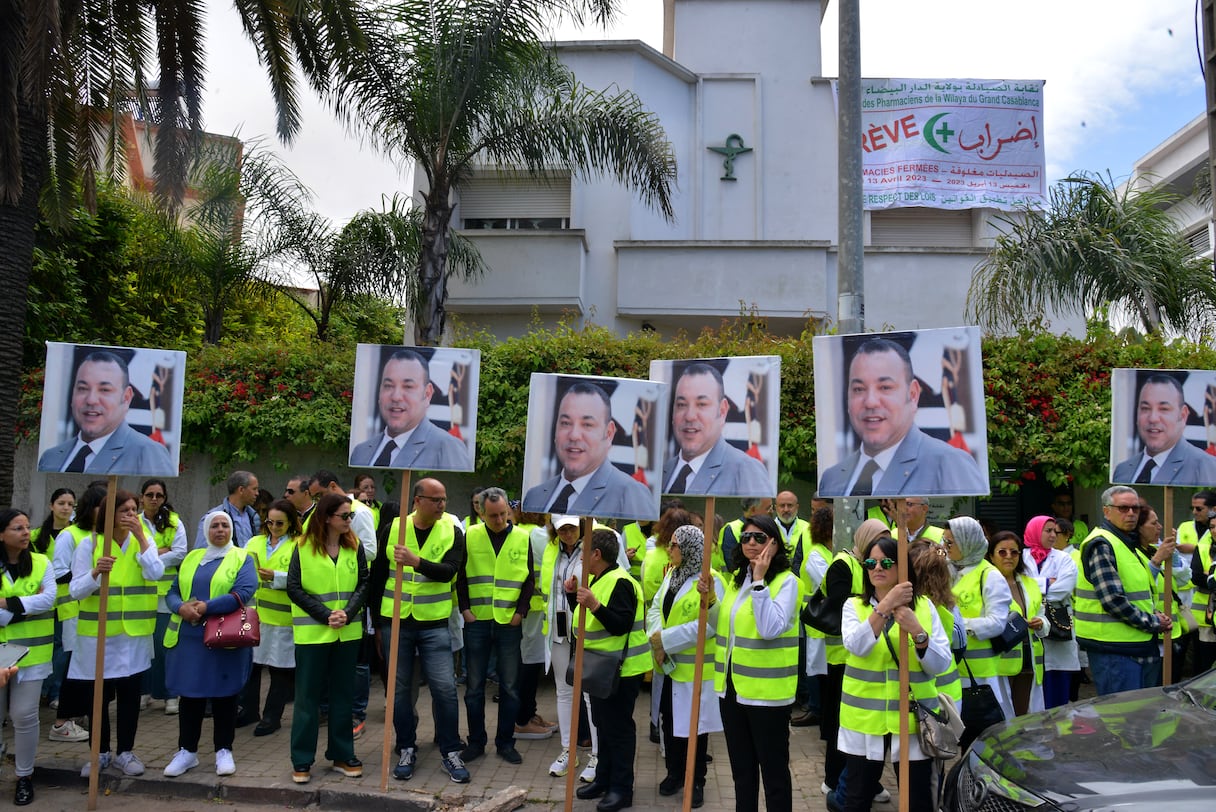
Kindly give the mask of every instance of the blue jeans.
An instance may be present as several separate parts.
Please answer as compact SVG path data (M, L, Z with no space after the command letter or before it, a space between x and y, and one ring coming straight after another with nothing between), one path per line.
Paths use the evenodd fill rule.
M463 749L458 732L459 712L450 634L446 625L437 628L415 629L402 624L399 633L393 720L397 750L416 747L417 721L413 711L412 687L416 654L430 692L437 739L441 753L445 754ZM391 626L385 623L382 630L382 640L391 641Z
M54 623L52 666L52 673L44 682L42 689L43 694L49 701L58 700L61 688L68 669L68 653L63 649L62 638L62 622L56 617Z
M499 702L495 744L497 748L514 747L514 728L519 706L519 676L521 661L522 626L503 625L492 620L468 622L464 629L464 656L469 667L464 700L469 728L468 743L471 747L486 747L487 735L485 724L485 692L486 678L492 652L496 654L499 689Z
M1090 670L1097 694L1101 696L1124 691L1160 686L1162 682L1162 661L1158 659L1145 663L1138 662L1129 656L1089 650L1088 653Z

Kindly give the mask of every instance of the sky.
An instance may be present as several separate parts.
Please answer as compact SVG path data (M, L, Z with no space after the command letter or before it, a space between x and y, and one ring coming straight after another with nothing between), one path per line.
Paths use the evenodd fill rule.
M869 77L1045 80L1044 142L1048 177L1055 180L1081 170L1112 174L1116 181L1127 178L1135 161L1204 111L1204 87L1196 43L1195 0L1026 0L1007 6L991 6L971 0L861 0L862 76ZM382 197L409 191L406 174L349 135L307 90L302 131L290 147L281 145L274 134L273 106L263 71L242 31L230 0L207 0L208 77L203 114L208 131L264 141L315 192L315 209L340 224L361 209L380 207ZM621 0L619 21L610 29L561 27L553 32L554 39L639 39L662 50L662 0ZM837 2L831 2L821 28L824 76L837 75Z

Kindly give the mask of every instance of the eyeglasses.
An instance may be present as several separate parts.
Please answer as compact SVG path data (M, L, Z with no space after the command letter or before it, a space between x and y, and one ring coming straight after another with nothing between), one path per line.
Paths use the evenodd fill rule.
M755 542L753 543L763 544L767 542L769 538L767 534L757 531L749 531L741 534L740 539L742 543Z
M149 492L142 495L147 499L160 500L166 498L165 494L157 492Z
M265 524L272 527L280 527L287 526L288 522L285 520L267 520Z
M1128 505L1123 505L1109 504L1104 507L1110 508L1122 513L1127 513L1139 511L1140 507L1138 504Z
M353 512L348 511L346 512L333 514L335 518L344 521L350 521Z
M432 496L421 494L416 498L426 499L436 504L445 504L447 500L447 496Z
M1010 558L1017 557L1019 554L1017 550L1005 549L1000 549L995 551L995 555L1002 558Z
M871 558L867 558L862 563L863 568L871 572L881 565L882 569L889 570L896 566L896 560L889 558L884 558L880 560L876 560Z
M285 488L284 493L285 496L293 495L299 491L297 489L289 488Z

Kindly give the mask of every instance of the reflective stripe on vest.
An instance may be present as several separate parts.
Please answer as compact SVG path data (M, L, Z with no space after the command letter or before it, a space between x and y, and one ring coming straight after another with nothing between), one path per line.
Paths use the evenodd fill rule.
M421 622L445 620L451 615L453 604L452 593L453 581L435 582L410 566L403 566L402 571L402 595L400 617L412 617ZM455 537L455 524L445 515L431 527L426 544L427 560L438 563L453 546ZM389 563L389 574L382 594L381 617L386 620L392 619L395 580L398 567L394 555L400 519L394 519L390 529L386 553ZM413 513L407 517L404 542L408 549L420 555L416 532L412 519Z
M344 609L359 584L358 550L344 546L340 548L336 563L325 552L318 553L308 544L296 548L300 566L301 585L303 590L322 602L332 611ZM348 618L347 624L339 629L333 629L326 623L317 620L293 603L292 608L293 641L298 645L322 644L358 640L362 635L362 624L359 617Z
M125 634L132 637L152 635L155 630L157 599L157 582L145 580L139 560L139 545L134 536L129 536L125 550L115 542L110 546L115 561L109 576L109 588L106 617L106 638ZM77 631L80 635L97 637L100 599L96 592L80 601ZM93 565L96 565L102 554L101 538L94 536Z
M645 605L650 606L662 583L670 562L669 555L666 547L662 547L657 545L646 553L644 558L642 570L642 589Z
M80 606L78 601L70 596L70 583L57 583L56 590L56 600L55 609L57 618L61 623L78 616ZM90 532L74 524L69 526L67 530L73 537L73 551L83 540L89 536Z
M699 619L701 596L694 582L686 592L675 599L667 616L663 621L663 628L671 628L688 623L696 623ZM675 668L667 677L678 682L692 682L695 670L696 638L688 648L677 651L668 651L666 656L674 662ZM711 669L716 658L717 641L716 637L706 637L702 679L711 676ZM713 577L718 578L718 572L710 570Z
M1041 590L1036 581L1028 576L1022 575L1018 577L1023 589L1027 603L1027 608L1024 616L1028 620L1042 614L1043 598ZM1032 653L1032 663L1036 683L1043 684L1044 650L1043 641L1030 629L1029 636ZM1023 644L1017 647L1018 657L1016 665L1017 670L1013 670L1004 657L1001 661L1000 674L1006 676L1014 676L1021 673L1024 661ZM1017 601L1013 599L1010 610L1019 614L1024 614Z
M825 546L813 543L810 539L809 524L808 529L803 535L803 540L799 542L803 547L799 574L801 604L805 605L809 603L812 597L818 590L813 584L806 570L806 561L813 552L818 552L829 564L833 559L832 551ZM806 636L813 639L827 639L827 634L809 625L803 624L803 629Z
M153 532L151 541L157 549L171 547L180 518L176 513L171 512L168 523L164 531ZM165 566L162 576L157 583L158 598L163 598L167 595L174 579L179 571L178 565ZM139 519L145 522L145 528L149 529L142 512Z
M720 611L730 613L729 618L720 617L716 625L715 690L719 693L726 691L727 667L738 697L766 701L793 701L797 686L799 645L798 623L796 619L782 635L774 639L763 639L756 626L752 594L742 594L732 577L727 583ZM788 570L777 574L769 585L770 594L775 595L787 580L794 577ZM733 625L733 649L729 644Z
M1199 556L1204 577L1199 583L1193 584L1195 591L1192 607L1195 619L1200 627L1210 628L1212 624L1207 620L1207 611L1210 600L1210 592L1207 588L1207 578L1206 574L1210 572L1213 561L1212 540L1210 532L1205 532L1196 544L1196 550L1194 554Z
M588 587L600 604L608 604L618 581L626 580L635 591L636 603L634 622L628 635L611 635L591 611L579 613L585 616L585 632L584 643L585 649L619 654L624 648L625 654L620 676L625 677L646 673L652 667L651 649L646 637L643 619L644 615L641 586L625 571L618 566L598 576L592 576Z
M879 736L891 733L898 735L900 728L900 692L899 667L881 634L868 654L864 656L849 653L842 688L840 719L842 729ZM900 656L909 666L909 685L913 698L933 709L938 707L937 697L938 689L935 677L924 672L912 640L908 636L907 647ZM934 605L924 596L917 599L914 611L922 627L931 630ZM852 598L860 623L867 623L874 609L863 598ZM885 632L894 648L898 651L900 643L899 629L893 627ZM918 732L917 714L909 712L909 730L914 734Z
M1022 655L1020 646L999 655L992 648L991 639L982 639L969 634L964 657L968 671L976 677L994 677L1016 666L1015 674L1020 670ZM995 573L997 577L1004 578L989 561L983 560L955 584L953 589L962 618L976 618L985 615L983 588L988 573ZM1002 661L1009 661L1004 667L1002 671Z
M210 578L208 599L214 599L232 591L238 574L248 557L248 550L235 547L228 551ZM200 548L188 553L180 567L179 591L183 602L192 599L193 581L206 549ZM165 633L163 644L165 649L174 648L178 640L181 621L181 615L174 613L170 618Z
M494 620L501 624L509 624L516 610L524 582L532 575L528 565L529 545L528 533L520 528L513 526L496 555L484 522L470 528L466 535L468 556L465 570L469 591L470 609L477 620Z
M292 626L291 613L291 602L285 589L276 589L259 580L259 587L255 594L255 598L260 624L272 626ZM268 553L268 536L258 535L251 539L246 547L263 569L269 569L276 572L285 572L289 569L292 556L297 544L295 539L288 537L283 538L273 554Z
M841 551L835 555L829 565L829 570L836 561L843 560L848 564L852 577L851 596L856 596L861 594L863 586L862 566L849 551ZM825 635L826 649L826 657L829 664L841 665L845 663L847 658L847 652L844 648L842 638L838 635ZM820 586L820 591L824 591L826 587L826 575Z
M636 549L635 557L629 557L631 577L640 582L643 562L646 551L646 535L642 530L639 523L635 522L625 526L622 532L624 538L626 551L630 548Z
M937 676L936 681L938 691L946 694L959 703L962 698L962 683L957 665L952 656L948 670ZM947 639L953 641L954 616L952 611L941 606L936 606L938 615Z
M49 610L37 614L25 615L19 620L0 628L0 641L28 646L29 651L21 661L22 668L50 662L53 652L55 614ZM41 593L43 579L51 561L43 554L31 553L32 569L30 574L10 583L7 577L0 579L0 597L29 597Z
M1083 567L1079 567L1077 584L1074 593L1074 621L1076 637L1110 643L1150 642L1156 635L1127 624L1104 611L1093 585L1087 578ZM1127 600L1143 612L1152 615L1157 606L1156 585L1151 577L1150 560L1141 552L1132 550L1114 534L1101 528L1096 528L1082 544L1081 553L1097 538L1107 539L1114 553L1119 577Z

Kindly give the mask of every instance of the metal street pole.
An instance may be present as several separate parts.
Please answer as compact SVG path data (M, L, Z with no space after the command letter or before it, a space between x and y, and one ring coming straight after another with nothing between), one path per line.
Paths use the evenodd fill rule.
M864 329L864 260L862 192L861 101L859 0L839 0L838 126L838 289L837 320L840 333L857 333Z

